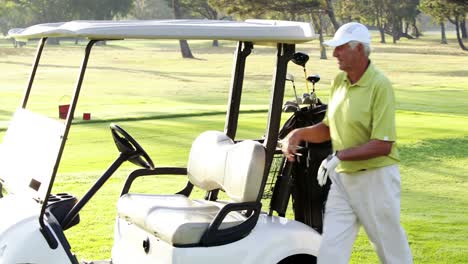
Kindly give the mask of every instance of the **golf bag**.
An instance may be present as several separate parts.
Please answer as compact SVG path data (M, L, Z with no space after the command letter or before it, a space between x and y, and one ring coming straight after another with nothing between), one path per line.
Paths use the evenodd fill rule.
M325 205L331 182L329 178L326 184L322 187L318 185L317 178L317 173L321 163L332 151L331 141L326 142L317 144L305 142L301 144L305 147L297 151L303 155L296 157L296 162L286 164L285 166L292 166L288 169L291 173L291 192L294 215L296 220L310 226L321 233L323 224L322 222ZM325 115L327 105L323 104L318 104L315 108L305 107L296 112L286 121L279 134L280 139L286 137L288 133L294 129L313 125L322 121Z

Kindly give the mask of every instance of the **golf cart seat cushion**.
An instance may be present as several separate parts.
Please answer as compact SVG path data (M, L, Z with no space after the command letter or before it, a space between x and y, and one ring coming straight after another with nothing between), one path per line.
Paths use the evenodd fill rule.
M233 202L239 202L256 201L260 189L265 163L265 149L259 142L248 140L240 142L236 144L227 136L224 133L216 131L207 131L198 136L193 143L190 153L187 171L190 182L202 189L209 191L216 189L223 189Z
M207 229L209 225L224 204L217 202L202 200L192 200L182 195L157 195L135 194L126 194L119 199L118 206L118 211L119 217L138 226L144 230L171 244L180 245L194 244L199 243L202 236ZM226 218L221 225L220 230L237 225L243 222L247 218L241 214L236 212L232 212Z
M224 190L230 199L229 203L247 202L256 201L260 188L265 162L265 149L260 143L253 141L243 141L236 144L228 137L221 132L209 131L203 133L194 141L190 154L188 168L187 168L189 180L196 186L207 191L220 188ZM197 200L192 200L182 195L160 195L126 194L119 199L118 206L118 216L167 242L174 245L188 245L200 243L202 237L218 213L228 202ZM224 229L239 225L247 219L243 214L233 211L225 217L219 228Z

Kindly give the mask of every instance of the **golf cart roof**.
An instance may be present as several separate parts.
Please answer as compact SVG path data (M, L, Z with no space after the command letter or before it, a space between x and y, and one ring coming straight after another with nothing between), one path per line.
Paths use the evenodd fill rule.
M8 32L9 36L18 39L26 39L52 37L64 37L98 39L193 39L224 40L245 41L257 43L300 43L309 41L315 38L315 34L312 26L308 23L300 22L265 20L247 20L243 22L234 21L214 20L135 20L133 21L77 21L54 23L39 24L23 29L13 29Z

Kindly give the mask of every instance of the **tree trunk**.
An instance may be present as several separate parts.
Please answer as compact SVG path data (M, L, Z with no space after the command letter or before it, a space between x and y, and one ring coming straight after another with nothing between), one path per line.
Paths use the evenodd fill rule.
M456 28L456 32L457 38L459 45L460 46L462 50L467 51L468 51L468 50L464 45L463 41L461 37L461 32L459 24L459 18L457 15L455 18L455 23L454 23Z
M444 22L440 22L441 32L441 44L448 44L446 36L445 27L445 26Z
M318 19L319 25L319 34L320 48L321 52L320 59L326 60L327 58L326 49L324 45L323 44L324 40L323 35L323 26L322 15L323 14L319 13L319 21Z
M421 35L419 30L416 24L416 19L414 19L412 23L412 35L413 35L417 38L419 38Z
M103 40L96 42L96 44L94 45L99 46L106 46L107 44L108 43L104 40Z
M382 24L382 19L380 14L380 10L377 10L377 25L380 35L381 41L379 42L384 44L386 43L385 34L385 26L383 22Z
M336 18L333 7L332 2L332 0L326 0L326 3L327 13L330 19L331 23L332 23L335 30L336 32L340 26L336 19Z
M466 25L466 13L462 18L460 22L461 35L463 39L464 39L468 38L467 34Z
M192 54L189 46L187 41L185 40L179 40L180 47L183 59L184 58L194 58L193 54Z
M386 43L385 34L385 30L383 26L379 26L379 30L381 39L380 43L384 43L384 44Z
M393 44L396 44L398 39L399 30L398 29L397 22L395 21L393 21L392 32L392 38Z
M323 33L321 19L321 14L313 13L312 12L311 16L314 26L317 30L319 35L320 49L320 59L327 59L326 50L325 46L323 44L324 39L323 38Z
M179 40L180 47L181 53L183 58L194 58L191 51L187 41L185 40ZM173 14L174 18L176 19L180 19L181 17L181 13L180 9L179 0L172 0Z
M48 38L47 40L47 44L50 45L60 45L60 41L59 38L57 38L51 37L53 38Z

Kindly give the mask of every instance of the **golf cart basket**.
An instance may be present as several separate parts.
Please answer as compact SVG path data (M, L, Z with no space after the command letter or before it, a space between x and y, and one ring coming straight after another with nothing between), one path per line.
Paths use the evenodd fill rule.
M270 208L270 212L275 211L280 215L284 216L291 196L295 220L299 221L310 226L321 233L323 224L322 221L327 197L331 182L329 179L323 187L318 185L316 177L320 164L332 151L331 141L316 144L304 142L300 144L303 148L298 151L301 155L296 157L296 162L288 162L280 151L275 153L264 194L264 199L271 198ZM294 113L284 124L279 133L279 139L283 139L294 129L313 125L322 121L328 106L320 102L316 107L304 107Z

